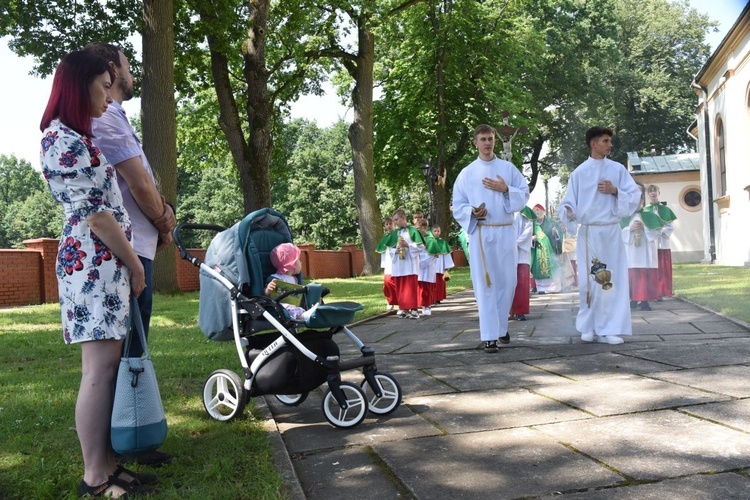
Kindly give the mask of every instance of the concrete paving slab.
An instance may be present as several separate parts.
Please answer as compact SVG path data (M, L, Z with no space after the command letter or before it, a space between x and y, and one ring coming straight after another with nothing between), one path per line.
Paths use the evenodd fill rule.
M437 438L378 443L372 447L408 488L415 498L435 500L466 498L522 498L537 495L553 494L557 491L615 485L623 481L622 477L545 436L530 429L521 428L503 431L471 433Z
M656 323L656 324L645 322L643 323L633 324L633 336L648 335L659 335L682 334L695 334L706 333L691 324L678 322L672 323Z
M634 342L632 338L627 339L624 344L616 345L612 345L597 343L586 343L581 341L580 337L576 337L572 342L561 344L542 344L537 346L538 349L549 352L561 357L584 355L605 352L623 352L638 351L649 348L649 346Z
M542 334L538 335L534 334L534 335L524 338L517 339L517 343L521 345L532 346L536 346L540 347L546 345L555 345L553 346L572 344L578 341L576 336L546 336Z
M398 498L400 493L398 487L381 469L369 454L365 453L358 449L342 448L308 455L299 454L293 457L295 465L299 471L299 479L305 486L306 497L321 500L357 499L362 500L382 500L386 498Z
M387 371L395 377L401 388L404 399L415 396L420 396L432 394L443 394L457 391L457 389L449 384L430 375L424 371L395 372ZM362 379L362 376L352 378L348 375L342 374L342 379L351 381L359 385Z
M689 414L706 419L746 432L750 433L750 399L736 400L710 404L693 406L685 408L680 408L680 410Z
M504 390L456 393L410 398L408 404L413 411L434 424L439 428L449 434L455 434L502 429L548 423L593 418L589 415L523 389Z
M745 487L750 473L750 381L750 332L719 315L673 298L653 305L654 311L633 314L634 335L618 346L582 343L574 327L578 295L574 293L533 296L528 322L510 321L512 343L495 354L485 354L480 347L476 305L471 291L456 294L434 309L433 316L414 321L385 316L353 326L352 330L377 352L379 369L395 375L402 387L405 402L394 414L381 417L369 415L359 427L344 430L331 427L320 409L322 390L318 389L298 408L285 407L270 397L270 406L307 498L510 498L561 496L565 498L749 498ZM357 349L343 336L335 337L345 353L358 356ZM352 370L341 376L358 384L362 375Z
M369 414L361 424L353 428L345 429L337 429L327 422L320 408L320 396L312 393L307 401L298 407L296 411L281 409L276 405L270 405L285 443L290 453L302 453L346 447L371 445L375 442L398 441L420 437L440 435L441 431L425 420L415 415L406 405L402 405L392 414L380 417Z
M545 351L540 349L536 346L519 346L517 341L512 341L510 346L500 346L500 351L496 354L486 354L479 347L477 343L477 349L457 351L442 354L445 358L455 361L459 360L466 366L503 363L515 361L523 361L537 359L544 359L558 356L554 353Z
M649 317L646 321L651 324L666 324L678 322L683 323L689 323L697 321L724 321L724 319L712 313L700 310L692 309L684 309L682 310L674 310L664 311L657 315Z
M687 344L677 345L669 344L655 345L652 349L639 351L637 356L655 361L686 368L740 364L746 363L750 356L750 342L743 342L743 339L730 339L693 345Z
M671 410L660 411L539 426L535 428L631 478L641 481L666 479L690 474L723 472L750 466L750 435Z
M747 334L722 334L718 333L706 334L700 333L702 334L673 334L665 335L660 337L662 341L671 341L669 342L685 340L693 342L698 341L702 341L704 344L713 340L718 340L726 338L737 338L745 336Z
M605 416L645 411L726 400L728 396L724 396L634 375L559 382L555 384L533 387L533 391L598 416Z
M750 397L750 366L720 366L681 370L662 373L649 373L649 377L699 389L741 398Z
M427 370L430 375L461 391L486 390L554 383L561 378L557 376L519 362L510 362L499 365L478 365L460 371L450 368L438 368Z
M750 336L750 333L743 327L729 321L695 321L691 323L701 331L705 333L724 333L733 332L744 333Z
M543 360L530 360L525 363L541 369L575 380L580 380L593 378L616 377L625 374L638 374L654 372L659 372L670 369L678 369L664 364L641 359L614 352L603 352L585 355Z
M457 366L455 367L465 366L465 360L458 356L454 356L452 351L447 352L438 352L403 354L395 354L387 356L376 356L378 359L377 363L379 371L396 372L408 370L416 370L437 367Z
M710 499L737 500L750 498L750 478L733 473L725 473L723 474L699 475L662 481L654 484L634 485L630 484L618 487L608 488L590 492L567 495L557 497L566 500L622 500L626 499L655 500L675 499L686 500L705 500Z

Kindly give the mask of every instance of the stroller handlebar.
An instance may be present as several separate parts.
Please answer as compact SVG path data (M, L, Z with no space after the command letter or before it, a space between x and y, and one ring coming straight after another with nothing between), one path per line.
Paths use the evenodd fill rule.
M202 264L201 260L193 256L183 244L181 236L181 232L185 230L195 230L199 231L204 230L218 232L223 232L226 228L219 225L209 224L182 223L173 228L173 238L176 245L178 247L181 258L190 262L198 268Z

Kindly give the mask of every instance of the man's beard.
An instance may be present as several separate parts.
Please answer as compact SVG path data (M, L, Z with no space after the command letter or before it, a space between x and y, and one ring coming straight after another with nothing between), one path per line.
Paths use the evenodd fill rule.
M134 97L133 90L133 86L126 87L127 83L124 78L120 78L121 84L121 88L123 93L124 101L128 101Z

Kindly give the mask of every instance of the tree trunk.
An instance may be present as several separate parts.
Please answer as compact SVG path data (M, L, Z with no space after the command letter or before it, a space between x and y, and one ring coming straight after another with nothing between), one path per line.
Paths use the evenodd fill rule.
M375 250L378 243L383 234L380 209L376 194L373 159L373 86L374 48L374 35L360 25L358 32L358 53L354 62L343 62L355 82L352 94L354 111L352 123L349 128L348 135L352 150L355 187L355 198L365 260L363 274L368 275L378 272L380 267L380 260Z
M247 162L249 169L245 178L247 182L242 185L246 213L264 207L271 207L269 168L272 147L271 122L273 108L268 92L268 74L265 49L270 0L251 0L249 21L251 28L248 33L248 39L243 46L244 67L243 72L247 81L247 121L250 125L249 142Z
M541 168L539 164L539 160L543 146L547 138L541 135L537 135L532 142L531 146L532 148L532 153L530 158L531 176L528 183L530 192L534 190L540 174Z
M272 144L270 129L272 106L268 93L268 77L265 54L265 33L270 5L268 0L251 0L249 20L251 28L242 49L244 62L243 73L247 83L247 99L246 118L248 126L249 142L246 138L239 109L233 93L229 70L229 61L222 46L212 34L207 36L211 59L211 71L220 111L219 124L227 140L228 146L238 170L241 190L243 195L243 207L245 215L261 207L269 207L271 203L269 168ZM209 27L213 23L213 11L201 11L200 15Z
M143 74L141 102L142 106L142 125L144 141L144 151L154 171L161 192L168 202L175 203L177 196L176 126L174 88L174 13L172 0L145 0L143 4ZM173 245L169 245L157 253L154 264L154 290L171 293L178 290L176 270L176 258Z

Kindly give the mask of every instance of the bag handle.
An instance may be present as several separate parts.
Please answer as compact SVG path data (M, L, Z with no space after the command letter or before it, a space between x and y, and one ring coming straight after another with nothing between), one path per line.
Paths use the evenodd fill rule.
M135 328L139 336L145 357L149 357L149 354L144 329L137 299L132 293L130 299L130 328L126 337L123 353L127 353L129 352L132 336L133 324Z

